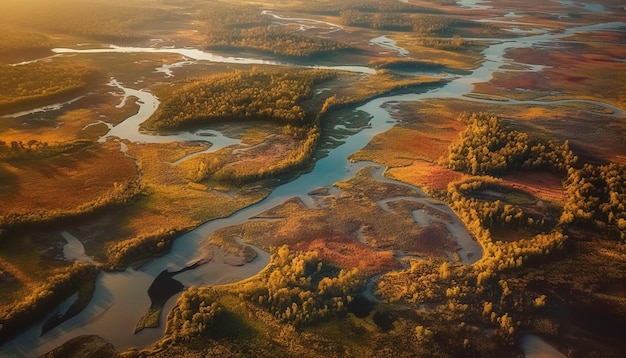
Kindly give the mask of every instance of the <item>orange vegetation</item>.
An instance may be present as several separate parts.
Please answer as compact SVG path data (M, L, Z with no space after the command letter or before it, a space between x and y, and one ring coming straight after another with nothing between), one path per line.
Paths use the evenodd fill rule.
M520 92L519 89L542 92L547 96L574 96L605 101L618 105L625 103L622 88L623 82L626 78L624 74L626 67L625 63L616 60L620 58L621 45L606 44L601 47L589 44L568 44L560 47L519 49L511 52L511 56L514 60L548 66L540 72L528 72L498 73L488 85L507 92ZM501 95L515 97L517 93L504 93ZM482 85L480 91L489 90ZM593 91L588 90L593 87Z
M390 176L397 179L414 185L420 187L429 192L436 191L445 191L447 187L448 183L462 179L464 175L462 173L454 171L426 161L418 160L408 166L388 169Z
M545 200L558 203L564 203L564 195L562 181L561 177L555 173L547 172L539 172L521 171L505 176L502 184L530 193L536 197Z
M250 147L232 150L233 157L231 162L224 166L224 171L243 172L259 172L266 168L280 164L289 154L298 148L298 140L286 135L271 135L266 138L264 142L258 144Z
M362 244L357 242L351 237L334 236L331 238L318 238L311 241L301 241L294 245L294 250L305 251L317 251L321 259L336 266L349 269L358 268L360 272L369 275L398 268L398 262L394 259L392 250L382 251L374 250Z
M73 153L65 154L50 158L7 162L0 164L0 214L47 210L68 210L104 195L111 191L116 183L120 184L136 179L137 173L134 161L121 153L117 143L104 143L100 145L93 145Z
M440 157L447 155L449 145L458 139L459 133L464 129L464 124L456 120L457 111L453 116L447 109L445 114L439 109L446 104L424 104L419 106L413 104L403 105L396 115L401 122L401 126L396 126L385 132L376 136L364 149L351 157L356 160L373 160L390 167L411 165L415 160L424 160L435 163Z

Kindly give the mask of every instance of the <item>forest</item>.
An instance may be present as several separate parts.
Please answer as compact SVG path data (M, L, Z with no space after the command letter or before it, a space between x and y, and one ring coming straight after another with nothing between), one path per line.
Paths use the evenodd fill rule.
M570 168L564 181L566 201L562 218L562 222L591 227L606 233L612 238L624 242L626 238L626 167L613 163L602 165L595 165L586 162L581 168Z
M300 58L332 54L350 48L346 44L326 38L309 36L291 31L287 28L282 28L273 24L268 16L262 14L262 9L254 6L241 7L218 2L211 4L203 14L202 19L207 23L206 34L207 48L212 49L224 49L251 50L280 56Z
M522 168L547 169L562 172L566 172L577 160L567 141L560 143L553 141L545 143L536 139L531 139L528 134L507 128L499 118L484 113L459 115L459 120L466 124L467 128L460 134L460 139L450 147L449 155L443 159L442 164L452 169L474 175L490 175L501 174Z
M292 252L286 245L278 248L273 248L270 263L255 280L250 280L240 285L232 286L192 288L184 292L176 308L170 317L166 331L174 341L184 340L207 334L220 334L224 320L224 308L220 303L220 299L228 295L232 295L245 302L249 302L270 313L277 319L291 325L297 326L310 323L345 311L352 299L351 294L356 293L363 283L357 269L347 270L329 266L321 261L316 252Z
M77 95L89 85L96 74L95 69L87 63L76 61L65 64L48 64L39 62L16 66L6 65L0 65L0 81L3 85L0 89L0 112L5 112L37 103L48 102L55 99L65 98L69 95Z
M21 50L43 49L47 50L50 45L50 41L49 37L42 33L20 29L19 27L2 24L0 27L0 32L4 34L0 39L0 54L7 54Z
M451 145L448 157L442 159L442 164L450 168L473 175L500 175L516 170L550 170L563 176L566 201L559 222L563 224L587 225L603 231L620 240L626 239L626 220L624 211L626 200L625 167L615 163L599 165L578 162L578 158L570 148L567 141L560 143L556 141L543 142L529 137L528 134L507 128L498 117L482 114L463 114L458 119L467 124L467 128L461 133L459 141ZM460 208L466 206L457 193L461 190L476 190L485 184L476 181L474 186L467 184L450 187L451 202ZM519 212L513 215L520 222L529 222L531 218L525 217ZM489 222L493 222L493 214L489 214ZM499 212L503 209L490 209ZM468 207L475 207L474 203Z
M399 13L375 13L363 12L356 10L346 10L341 12L341 20L344 25L351 26L394 31L410 31L424 35L454 35L453 28L456 24L455 20L441 16L427 15L411 15Z
M302 106L303 101L312 97L312 86L336 77L333 71L313 70L287 71L253 69L249 71L238 71L216 75L192 82L173 94L143 126L149 129L167 129L220 121L240 121L259 120L272 121L282 125L290 125L296 127L311 125L317 113L307 113Z

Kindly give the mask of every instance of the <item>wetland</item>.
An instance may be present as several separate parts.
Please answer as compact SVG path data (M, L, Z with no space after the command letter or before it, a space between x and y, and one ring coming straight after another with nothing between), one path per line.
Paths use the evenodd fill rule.
M92 0L63 0L52 13L73 9L89 22L48 15L43 1L29 0L26 5L12 0L0 6L16 15L6 22L13 35L30 41L0 41L3 88L0 104L0 286L0 357L119 355L133 357L222 354L226 356L426 356L619 356L624 353L622 316L626 218L626 155L622 141L626 130L625 103L620 89L624 83L623 7L618 1L568 2L551 1L540 5L543 15L517 2L431 1L320 1L314 6L296 2L113 2L107 6Z

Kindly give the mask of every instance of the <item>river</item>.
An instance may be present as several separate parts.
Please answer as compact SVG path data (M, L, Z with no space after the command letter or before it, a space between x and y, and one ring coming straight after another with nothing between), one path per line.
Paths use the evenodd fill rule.
M123 272L103 272L98 276L95 294L89 305L83 312L41 336L41 328L47 318L3 346L0 356L7 357L24 356L28 357L40 355L76 336L87 334L97 334L109 341L119 350L135 347L139 348L148 346L160 338L164 329L146 329L137 334L133 334L135 324L151 303L146 292L154 278L164 270L176 271L183 268L198 259L198 246L214 231L222 227L240 224L291 197L300 197L306 202L311 202L308 193L321 187L331 187L335 182L352 177L359 169L372 163L350 162L348 156L365 146L376 134L384 132L394 126L396 122L386 104L407 101L416 101L432 98L457 98L467 100L476 100L462 96L471 92L474 83L488 81L501 65L507 63L504 56L508 50L550 44L574 32L624 27L624 23L608 23L570 29L558 34L546 33L494 43L484 50L485 60L470 74L456 77L435 87L425 87L408 94L392 95L374 99L355 109L371 116L369 125L345 138L344 143L330 150L328 155L317 161L312 171L278 187L263 201L243 209L226 218L213 220L178 238L168 254L156 259L138 270L128 269ZM130 140L146 141L177 140L181 141L196 140L197 133L182 133L165 136L155 136L139 133L138 126L160 105L158 100L151 92L129 88L112 79L110 85L119 89L127 97L137 97L140 109L137 114L111 129L102 139L112 136ZM186 286L218 284L237 281L253 275L263 268L269 260L269 255L254 247L260 257L248 264L238 267L214 260L193 270L179 274L175 278ZM110 46L106 48L82 50L68 49L55 49L55 53L77 55L88 53L123 52L130 53L175 53L200 61L231 61L236 63L286 65L281 62L238 57L226 57L194 49L123 47ZM473 252L472 262L480 258L475 245L470 248L467 240L459 240L459 245L467 252ZM368 73L373 73L371 69L358 66L325 67ZM79 248L74 247L71 251L75 257L85 259ZM172 309L175 299L170 299L163 312ZM214 137L205 135L202 139L213 142ZM231 143L227 137L223 137L223 146ZM207 128L204 133L220 136ZM67 302L60 306L59 311L68 306ZM593 102L600 106L607 106L599 102ZM424 220L417 215L415 221ZM459 224L457 230L465 229Z

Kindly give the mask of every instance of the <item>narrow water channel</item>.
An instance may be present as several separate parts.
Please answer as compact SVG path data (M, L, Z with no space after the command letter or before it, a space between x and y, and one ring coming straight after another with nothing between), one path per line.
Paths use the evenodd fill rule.
M544 34L519 38L491 45L484 51L485 61L467 76L460 76L436 87L425 87L413 93L388 96L372 100L356 109L368 114L371 118L368 126L346 138L344 143L330 150L326 156L318 161L312 171L278 187L264 200L237 212L230 217L211 221L182 236L176 240L170 253L153 261L138 270L129 269L114 273L102 272L97 279L97 288L91 303L83 312L40 337L41 327L47 318L2 347L0 357L36 356L46 352L79 335L92 334L100 335L120 350L132 347L146 347L162 337L163 328L145 330L137 334L133 334L135 324L151 303L146 292L154 278L164 270L176 271L187 266L198 258L198 245L214 231L222 227L244 223L250 218L294 196L306 198L308 193L317 188L332 186L335 182L352 177L359 169L372 163L352 163L346 158L363 147L377 134L383 132L394 126L396 122L385 105L393 102L414 101L430 98L461 98L469 101L463 95L471 92L474 83L488 81L505 61L504 56L509 49L534 47L540 43L549 44L575 32L624 27L624 23L610 23L571 29L559 34ZM236 267L213 262L185 272L174 277L186 286L214 284L233 282L252 276L267 264L270 255L256 248L259 257L247 265ZM139 98L139 113L111 130L107 135L132 140L157 140L143 134L139 134L138 125L146 119L158 105L158 99L148 92L133 89L111 82L128 95ZM78 50L57 48L54 52L72 54L113 52L148 53L162 52L175 53L198 60L222 62L231 60L241 63L285 64L256 59L229 58L190 49L163 49L130 47L112 47L103 49ZM168 140L189 140L189 133L169 136ZM336 66L342 69L368 73L362 67ZM174 298L167 302L165 313L174 305ZM474 251L474 259L478 259L480 254Z

